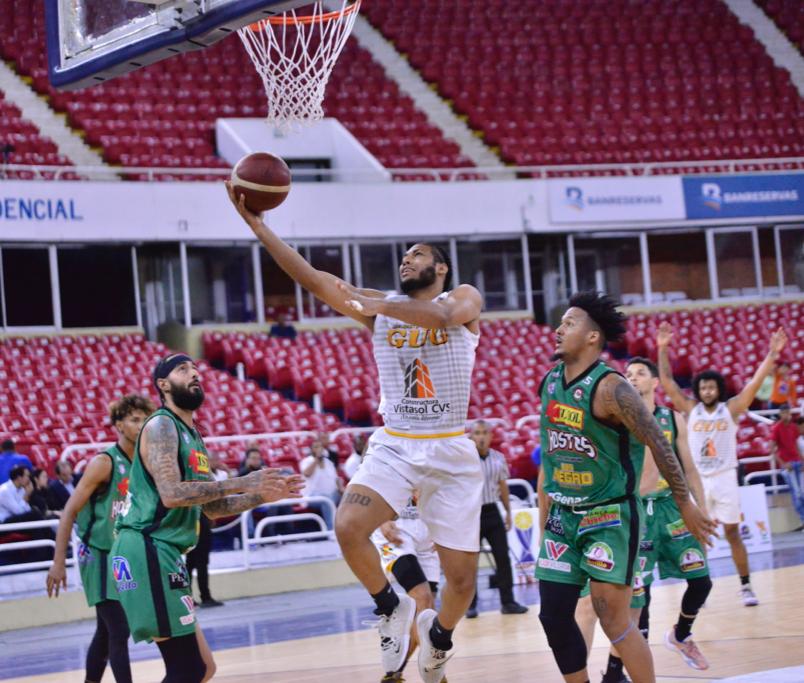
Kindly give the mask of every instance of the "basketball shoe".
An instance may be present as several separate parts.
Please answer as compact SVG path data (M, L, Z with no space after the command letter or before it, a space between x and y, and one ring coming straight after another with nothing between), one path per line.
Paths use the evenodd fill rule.
M428 609L421 612L417 619L417 630L419 641L418 668L420 676L425 683L444 683L445 677L444 669L447 662L454 654L454 650L448 653L433 646L429 633L437 614L435 610Z
M757 606L759 603L758 599L752 589L750 584L746 584L741 587L740 592L741 597L743 602L743 605L747 607L752 606Z
M677 640L675 634L675 626L665 633L664 641L667 648L680 654L687 665L696 670L705 670L709 668L708 662L695 643L689 636L682 641Z
M385 672L391 673L400 671L405 664L410 644L411 629L416 612L416 604L414 599L407 595L399 594L399 604L389 616L381 615L376 627L379 631L381 642L382 665Z

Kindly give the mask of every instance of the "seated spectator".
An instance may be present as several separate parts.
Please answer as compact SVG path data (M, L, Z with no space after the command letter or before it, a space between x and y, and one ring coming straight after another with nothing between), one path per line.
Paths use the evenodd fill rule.
M3 441L0 447L0 485L8 481L11 469L17 466L25 466L29 471L33 471L33 466L30 460L27 456L20 454L15 451L15 445L13 440L9 439Z
M8 481L0 485L0 524L8 524L21 522L36 521L43 519L43 515L37 511L32 509L29 500L34 488L30 478L30 471L21 464L11 469Z
M321 444L330 460L337 469L339 466L339 452L335 449L331 448L330 437L329 433L325 432L319 432L317 435L317 439Z
M66 461L58 461L55 466L55 471L57 478L51 481L48 490L48 505L51 510L62 510L75 489L73 478L73 470L71 464Z
M782 404L779 408L779 419L774 425L771 431L771 453L776 459L778 467L782 469L782 477L788 486L793 505L800 518L800 526L795 530L800 531L804 530L804 492L801 485L801 472L804 455L798 447L799 428L792 420L790 407L786 404Z
M769 409L778 408L783 404L790 406L795 406L797 400L796 387L796 383L790 373L790 367L789 363L782 361L778 365L774 374L774 382L769 404Z
M287 338L293 340L295 340L297 336L297 331L293 325L287 323L287 315L281 312L277 317L277 322L270 327L270 337Z
M244 476L252 472L260 470L264 468L264 465L260 449L256 447L250 447L246 452L245 457L237 476Z
M350 480L354 475L364 459L368 443L366 437L362 434L358 434L354 437L353 444L353 451L346 460L342 468L345 475Z
M304 458L300 464L301 473L306 478L305 496L321 496L329 498L337 507L342 489L342 483L337 471L320 440L315 440L311 446L311 454ZM310 503L308 507L318 512L323 518L328 530L333 529L334 516L330 507L324 504Z
M46 470L39 468L35 468L31 477L32 489L28 502L32 510L39 512L45 518L56 518L60 516L60 511L54 511L49 508L49 497L48 492L49 480Z

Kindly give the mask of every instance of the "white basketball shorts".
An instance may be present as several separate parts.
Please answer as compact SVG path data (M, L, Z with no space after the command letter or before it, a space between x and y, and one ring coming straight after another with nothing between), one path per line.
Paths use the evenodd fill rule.
M741 520L740 495L736 469L731 469L709 476L701 476L706 504L709 516L725 524L739 524Z
M400 544L393 544L386 538L378 528L372 535L371 540L380 552L383 569L393 579L392 571L394 563L401 557L407 555L412 555L416 557L428 582L438 583L440 579L440 565L433 541L425 524L419 519L398 518L395 523L401 540Z
M434 543L445 548L478 553L483 477L478 453L474 442L464 435L422 438L418 435L400 436L381 427L370 438L364 461L349 484L358 484L373 490L383 498L397 514L406 506L413 491L418 490L418 507L421 520L426 526Z

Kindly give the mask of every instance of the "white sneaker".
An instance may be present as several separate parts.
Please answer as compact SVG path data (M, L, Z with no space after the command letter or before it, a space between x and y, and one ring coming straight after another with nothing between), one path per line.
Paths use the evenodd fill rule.
M380 635L382 664L384 672L391 673L399 671L405 663L410 644L411 629L416 611L416 604L414 599L404 594L399 594L399 603L392 613L388 616L381 615L376 626Z
M757 606L759 603L758 599L752 589L750 584L746 584L741 587L740 592L744 606L748 607L753 606Z
M417 630L419 641L418 668L420 676L425 683L440 683L444 681L446 663L454 655L454 649L449 653L433 646L429 633L437 613L434 609L428 609L421 612L417 619Z

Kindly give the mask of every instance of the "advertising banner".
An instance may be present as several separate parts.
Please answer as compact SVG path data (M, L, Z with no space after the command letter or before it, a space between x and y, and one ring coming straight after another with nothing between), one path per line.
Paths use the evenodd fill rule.
M685 218L684 199L680 177L607 177L603 178L572 178L547 180L550 216L551 222L557 224L621 222L635 222L677 220Z
M538 508L521 508L512 510L513 520L512 528L507 533L508 542L511 561L514 584L535 583L535 565L539 550L540 535L538 527Z
M757 216L804 216L804 174L765 174L728 177L724 176L692 176L683 178L683 188L687 219L722 219Z

